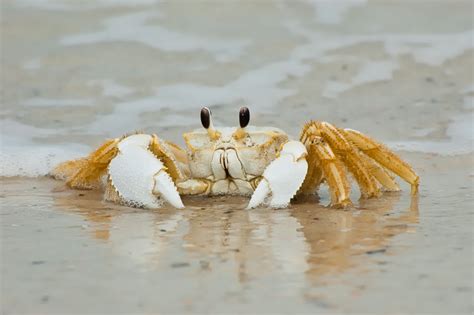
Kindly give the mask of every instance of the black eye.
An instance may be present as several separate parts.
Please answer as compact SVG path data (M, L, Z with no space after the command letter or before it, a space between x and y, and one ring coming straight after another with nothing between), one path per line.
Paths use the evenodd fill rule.
M209 109L210 108L205 107L201 109L201 111L200 115L202 124L205 129L208 129L210 125L210 120L211 113Z
M249 123L250 119L250 112L248 108L247 107L243 107L240 109L239 116L239 120L241 128L245 128Z

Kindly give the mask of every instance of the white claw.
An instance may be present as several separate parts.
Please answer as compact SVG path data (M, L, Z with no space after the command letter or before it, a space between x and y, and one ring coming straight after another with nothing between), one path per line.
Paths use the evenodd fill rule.
M268 165L263 174L263 178L257 187L248 205L248 209L254 208L263 203L267 195L272 194L270 202L270 206L276 208L283 208L287 207L289 203L303 183L308 169L308 165L305 159L307 152L305 147L301 142L295 141L288 141L283 147L278 158Z
M119 152L115 158L109 163L109 174L112 184L125 204L150 208L160 208L163 202L157 197L156 193L176 208L183 208L182 202L174 184L170 177L165 171L164 164L158 159L147 149L152 137L148 135L138 134L127 137L118 144Z
M182 201L174 183L171 178L166 172L162 170L154 176L155 184L153 191L154 193L158 193L169 203L174 207L180 209L184 208Z

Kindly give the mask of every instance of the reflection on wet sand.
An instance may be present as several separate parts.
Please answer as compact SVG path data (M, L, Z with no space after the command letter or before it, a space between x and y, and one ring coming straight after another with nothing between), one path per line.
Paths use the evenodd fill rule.
M416 197L412 199L409 209L401 213L394 213L394 209L400 198L400 193L386 193L382 199L361 200L359 209L351 211L340 211L327 208L319 208L316 212L313 206L307 204L296 207L290 214L301 224L304 237L310 249L307 260L309 267L307 274L313 279L317 279L321 275L341 271L359 264L363 263L361 255L368 255L383 253L387 250L390 238L415 228L410 224L418 222L418 201Z
M169 239L176 229L178 223L182 217L181 213L164 209L160 212L137 209L119 206L101 201L102 196L101 192L88 191L76 192L70 193L55 193L54 203L58 210L80 214L87 223L83 226L90 234L95 239L109 243L113 249L114 253L132 258L134 262L147 267L156 267Z
M187 259L200 261L202 269L212 270L209 260L230 261L235 268L236 277L240 283L275 272L292 275L303 275L314 282L321 276L363 265L365 257L386 252L392 237L412 230L418 221L418 200L412 199L409 210L398 212L395 208L401 197L401 193L386 193L383 198L374 200L361 200L358 208L348 211L332 209L304 201L293 205L291 209L275 210L268 209L244 210L246 199L237 197L203 198L189 198L184 200L188 207L184 210L164 209L157 211L126 208L102 202L100 193L90 192L59 192L54 194L55 205L60 209L77 213L84 217L93 238L110 243L114 253L130 257L136 262L148 268L160 268L160 261L170 248L170 242L179 247Z

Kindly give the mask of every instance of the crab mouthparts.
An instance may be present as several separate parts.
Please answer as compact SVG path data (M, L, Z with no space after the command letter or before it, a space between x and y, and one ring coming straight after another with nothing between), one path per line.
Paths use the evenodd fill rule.
M212 168L213 174L216 180L231 178L238 179L245 179L245 173L243 169L242 163L238 155L236 150L232 148L225 149L219 149L215 151L211 164Z

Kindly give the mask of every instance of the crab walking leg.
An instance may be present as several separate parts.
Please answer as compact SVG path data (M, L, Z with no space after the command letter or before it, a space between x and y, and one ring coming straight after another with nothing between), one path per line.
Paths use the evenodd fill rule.
M396 182L393 176L387 172L384 168L379 165L373 160L364 154L359 155L368 167L369 171L375 178L386 190L391 191L400 191L399 185Z
M335 153L353 175L359 185L362 196L368 198L379 196L380 192L376 180L370 173L367 166L361 158L357 149L332 125L326 122L312 122L307 125L308 131L314 129L315 129L316 134L320 135L329 145Z
M158 159L162 161L167 169L167 172L175 182L187 178L189 172L185 163L186 160L184 151L176 145L172 143L160 140L156 134L151 135L152 139L148 148Z
M306 158L308 165L308 169L306 177L298 193L305 195L309 195L314 194L317 190L319 186L324 180L324 176L322 168L322 162L320 154L317 150L321 150L316 146L312 145L312 141L308 141L307 139L303 142L307 149L308 154Z
M183 204L172 179L166 171L164 163L159 159L148 149L152 136L143 134L138 134L127 137L118 144L118 154L110 163L108 168L110 182L121 198L122 203L131 206L150 208L160 208L163 202L156 196L158 195L167 201L176 208L184 208Z
M410 166L389 149L382 144L377 142L369 137L355 130L349 129L344 129L343 131L347 139L353 143L365 154L377 162L385 168L393 172L411 184L411 192L414 196L418 191L419 177Z
M281 208L287 207L292 198L294 197L306 177L308 166L306 159L307 152L305 147L300 141L289 141L282 146L279 157L269 164L262 175L262 179L255 190L248 205L247 209L254 208L263 203L266 197L271 193L270 207Z
M328 184L331 195L331 206L336 207L344 208L351 205L352 203L350 199L350 186L348 181L343 163L339 159L333 152L331 148L321 137L312 135L311 136L303 135L302 139L308 149L309 154L307 158L311 166L314 163L317 168L322 170L322 174ZM314 178L305 180L304 186L303 186L301 191L309 191L309 188L315 187L320 184L321 180L317 174Z
M179 192L184 195L194 195L209 194L211 190L211 181L204 179L190 179L185 181L179 182L176 184Z
M108 165L118 152L117 145L120 139L117 138L109 140L100 146L97 150L93 151L90 155L85 158L64 162L55 167L51 172L50 175L57 179L66 180L66 184L71 188L84 189L91 189L100 186L101 177L105 174Z

